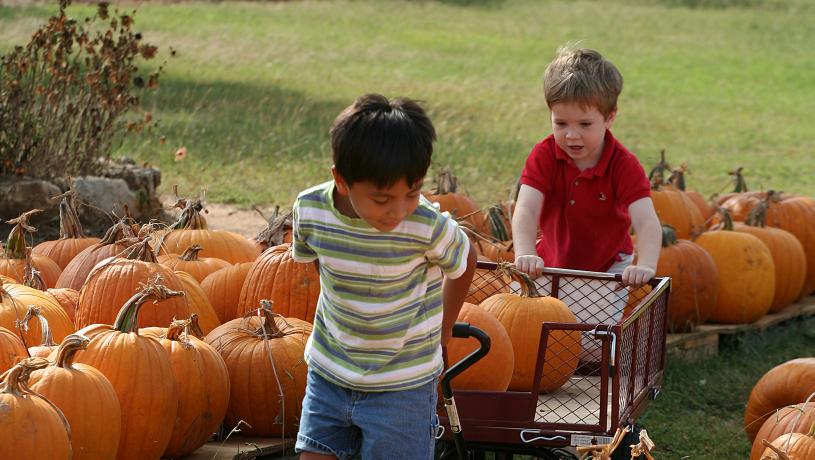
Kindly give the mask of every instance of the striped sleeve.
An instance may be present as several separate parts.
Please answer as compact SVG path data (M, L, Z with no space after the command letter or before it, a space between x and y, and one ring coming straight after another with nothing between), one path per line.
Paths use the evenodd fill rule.
M467 258L470 248L469 240L456 221L444 214L438 213L433 226L429 247L425 255L428 262L439 267L447 278L455 279L461 276L467 269Z
M300 219L302 204L299 198L295 203L292 210L292 225L293 229L292 246L292 257L296 262L307 263L311 262L317 259L317 253L308 245L308 234L301 229Z

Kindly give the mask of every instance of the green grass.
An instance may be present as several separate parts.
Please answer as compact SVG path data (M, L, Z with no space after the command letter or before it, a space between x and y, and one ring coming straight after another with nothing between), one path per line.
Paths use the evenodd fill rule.
M617 64L626 80L614 133L649 168L665 148L672 163L689 162L689 186L707 194L728 188L726 172L739 164L745 167L749 186L815 195L815 130L811 121L813 115L815 54L808 52L815 38L815 6L804 0L751 0L485 1L449 0L445 1L401 1L141 4L136 15L137 29L167 57L172 46L178 56L169 58L160 90L143 98L144 106L160 120L159 129L150 136L129 139L117 152L161 167L165 192L175 183L187 195L206 188L208 199L245 205L278 203L287 206L300 189L329 178L330 154L327 131L335 115L361 93L372 92L423 99L437 127L439 138L432 168L453 165L464 189L484 205L506 196L532 146L551 131L539 77L558 46L573 40L597 49ZM41 4L30 6L0 6L0 51L25 42L30 33L55 7ZM176 163L173 152L182 145L190 151L186 160ZM72 14L84 17L90 7L73 7Z

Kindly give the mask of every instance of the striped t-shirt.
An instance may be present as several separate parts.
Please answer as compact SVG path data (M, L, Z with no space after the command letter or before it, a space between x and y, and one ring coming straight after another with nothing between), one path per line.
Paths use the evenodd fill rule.
M388 391L414 388L426 383L442 371L440 336L442 320L442 273L449 278L458 278L466 270L469 241L454 219L438 211L429 201L422 197L415 211L392 231L382 233L359 218L351 218L339 213L333 203L334 181L302 191L293 207L293 258L299 262L319 261L321 290L312 333L306 347L305 358L311 369L337 385L361 391Z

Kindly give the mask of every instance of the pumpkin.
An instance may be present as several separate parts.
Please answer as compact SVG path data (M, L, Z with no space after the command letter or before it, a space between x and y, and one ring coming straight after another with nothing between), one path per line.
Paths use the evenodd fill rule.
M57 350L54 362L43 369L32 372L30 382L31 389L44 396L54 403L64 414L71 427L71 444L73 452L73 460L81 460L110 459L115 458L120 440L122 419L120 403L114 388L105 376L95 368L86 365L73 363L76 353L87 348L90 340L82 335L73 334L66 337Z
M773 258L775 269L775 287L774 296L769 312L775 312L779 311L799 298L806 278L807 265L803 247L797 238L789 232L779 228L765 226L766 208L766 201L760 203L750 211L744 224L734 224L734 230L751 234L759 238L768 248Z
M191 311L197 318L196 322L199 323L204 335L207 334L222 323L219 319L206 294L203 290L198 282L188 273L181 271L174 272L182 283L184 293Z
M46 290L46 293L53 297L66 313L73 324L75 317L75 315L79 299L79 293L77 290L69 288L51 288Z
M174 291L184 291L184 285L181 279L169 268L157 263L147 239L132 246L127 254L121 258L110 258L97 265L89 275L87 281L80 291L76 319L76 326L82 328L96 323L103 324L112 324L120 307L144 284L159 276L163 285ZM141 326L157 326L170 323L174 318L189 317L193 312L186 297L171 296L141 308L140 313Z
M514 262L515 257L514 253L513 242L509 241L504 242L492 241L474 231L465 228L465 232L469 235L472 244L479 255L483 255L486 259L495 262Z
M291 244L288 243L265 250L250 269L243 284L235 316L240 317L249 312L257 309L262 299L269 299L274 306L276 313L288 318L297 318L313 323L320 292L320 283L319 274L313 264L303 264L294 261L291 252Z
M33 233L37 230L28 224L28 216L40 210L35 210L24 213L18 217L7 222L14 225L8 236L4 250L0 257L0 275L7 276L22 284L26 277L26 267L29 266L38 272L47 287L54 287L62 271L56 263L45 255L33 253L26 245L25 232Z
M468 303L464 303L459 313L457 321L468 323L486 332L491 341L490 351L484 357L462 373L455 377L452 384L456 390L505 391L510 383L514 366L514 355L511 341L502 324L490 313L480 306ZM448 365L452 366L480 347L477 339L471 337L466 339L452 338L446 347L447 351Z
M121 253L128 248L128 242L132 243L134 236L133 229L123 221L119 221L110 228L99 242L83 250L68 263L54 286L58 288L69 288L78 291L82 288L89 274L97 263Z
M290 211L285 214L281 214L277 205L273 214L268 220L267 226L257 235L251 240L262 252L271 247L277 246L284 243L292 243L293 222L292 217L293 213Z
M162 456L169 458L181 458L193 452L207 442L223 420L229 400L229 377L225 362L215 349L193 334L203 335L197 323L198 317L194 314L190 319L173 321L168 328L149 328L140 330L140 334L156 338L169 355L179 394L178 412L170 441Z
M458 184L457 179L452 173L449 168L443 168L436 178L436 186L431 192L425 195L426 199L439 205L439 210L443 212L448 212L458 221L468 227L482 234L489 234L491 230L484 214L473 200L466 195L458 192Z
M177 222L171 226L170 231L162 236L159 245L159 254L179 254L194 244L203 246L199 256L204 257L218 258L233 264L237 263L254 261L262 251L246 238L241 235L232 232L221 230L210 230L202 214L203 206L200 200L179 200L177 206L183 208Z
M54 342L47 319L43 316L39 307L34 306L30 306L25 315L20 322L20 328L23 330L28 330L28 324L31 319L35 317L39 320L42 338L42 342L38 345L28 347L28 352L30 356L47 358L52 352L57 349L58 345Z
M671 226L662 225L662 246L656 271L656 276L666 276L671 278L672 288L668 306L668 328L673 332L681 332L691 330L697 325L706 321L715 309L719 285L719 274L713 259L702 247L688 240L679 240Z
M221 323L224 323L236 318L237 305L238 305L242 288L248 273L253 264L252 262L247 262L227 266L207 276L201 283L201 287L206 294L212 305Z
M777 438L771 443L765 444L767 448L761 456L762 459L771 460L810 460L815 458L815 422L807 434L797 433L792 433L781 436Z
M510 289L509 282L505 279L501 270L477 270L475 275L471 283L465 302L475 304L479 304L487 298L499 293L509 293Z
M683 239L689 239L703 230L705 220L698 209L683 192L676 190L672 190L667 188L655 179L652 183L651 198L654 204L654 208L661 223L670 225L674 228L678 238Z
M543 322L576 323L576 317L562 301L553 297L542 297L538 295L533 280L514 269L509 269L513 279L519 282L521 287L521 294L500 293L488 298L481 303L482 307L496 317L508 333L514 352L514 366L508 390L515 391L531 391L534 385L533 381L541 336L541 326ZM582 351L580 331L553 330L549 333L540 384L540 392L553 392L560 388L575 372Z
M99 238L85 236L75 207L75 193L72 189L53 199L62 198L59 206L60 222L60 228L59 239L41 242L32 248L32 254L40 254L46 256L52 260L63 270L72 259L80 252L90 246L99 242Z
M169 443L177 412L179 398L170 358L157 340L150 337L143 337L138 334L139 315L144 303L150 300L160 301L166 305L168 297L179 297L183 294L151 281L125 302L112 325L90 325L77 333L90 337L90 341L86 349L76 353L74 361L96 368L108 379L117 394L121 408L121 435L116 460L158 460Z
M745 431L751 441L755 440L756 435L762 424L776 409L786 406L803 402L815 391L815 358L810 357L790 360L774 367L762 376L752 389L745 409L744 422Z
M750 211L761 202L766 202L765 217L764 221L767 226L783 229L795 235L803 247L807 263L807 268L805 281L799 297L805 296L815 291L815 200L810 198L781 194L772 190L765 193L748 193L740 194L729 199L722 204L732 215L734 220L745 220Z
M194 244L185 250L181 255L173 254L160 255L157 259L159 263L171 268L176 271L183 271L188 273L200 283L206 276L213 272L232 264L224 260L212 257L201 258L198 254L202 249L201 245Z
M676 188L677 191L683 192L690 201L699 211L704 221L708 221L716 212L715 207L697 191L687 189L684 176L687 171L687 163L682 163L679 167L671 170L671 173L666 182Z
M48 361L42 358L28 358L9 370L0 386L0 406L3 410L0 419L0 458L6 459L35 460L71 460L70 428L58 408L45 398L31 391L28 387L28 381L31 373L48 365Z
M235 427L242 420L249 424L241 426L241 433L253 436L272 436L291 437L297 433L302 401L305 395L307 367L303 357L306 343L312 329L311 324L295 318L285 318L272 312L270 303L264 300L260 309L261 316L251 316L230 321L218 327L205 337L205 341L216 349L222 356L229 370L230 390L230 400L224 423L226 427Z
M754 440L750 456L750 460L760 460L765 448L762 441L775 439L785 434L794 433L806 433L815 421L815 403L810 402L798 404L781 408L775 413L769 416L762 425Z
M10 330L0 326L0 374L11 368L20 360L29 356L26 348L21 339Z
M733 231L733 223L728 214L724 212L725 223L721 229L705 232L694 241L711 255L719 274L719 281L716 305L709 319L713 323L746 324L755 322L768 312L773 301L775 289L775 266L769 248L758 238L750 234Z
M39 308L41 315L47 320L54 342L61 342L65 336L73 333L75 329L67 314L53 297L45 292L20 284L7 283L0 287L0 325L14 331L18 329L17 322L23 318L28 308L33 305ZM28 329L21 331L21 336L26 346L41 344L44 340L39 323L29 324Z

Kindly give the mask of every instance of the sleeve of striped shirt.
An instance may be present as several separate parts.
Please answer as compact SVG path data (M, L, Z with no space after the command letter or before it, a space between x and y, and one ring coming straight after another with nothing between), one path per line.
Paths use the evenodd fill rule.
M448 278L455 279L462 275L466 269L470 243L466 235L455 220L439 212L434 223L429 248L426 253L426 257L429 263L437 265Z
M317 259L317 253L308 245L308 235L307 226L301 226L301 214L303 210L300 200L296 200L292 210L292 225L293 229L292 248L292 257L296 262L307 263L311 262Z

